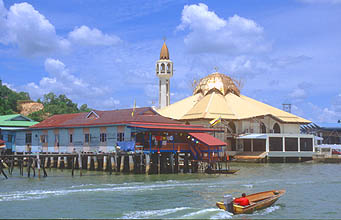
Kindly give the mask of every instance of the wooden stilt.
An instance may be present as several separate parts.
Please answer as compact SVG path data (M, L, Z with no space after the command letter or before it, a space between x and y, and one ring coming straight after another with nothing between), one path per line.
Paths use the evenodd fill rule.
M47 177L47 173L44 165L43 167L44 178L45 177ZM45 164L45 163L48 159L48 157L43 157L44 164Z
M129 155L129 172L133 172L134 170L134 164L133 155Z
M57 167L59 170L61 162L61 157L58 157L57 162Z
M94 162L94 170L98 170L98 161L97 158L98 160L97 156L93 156Z
M71 159L72 173L72 178L74 176L74 172L75 164L76 161L75 160L77 159L74 155L71 157L72 161Z
M121 156L120 167L120 172L124 172L124 168L125 156Z
M4 176L7 180L8 178L6 174L3 169L3 167L4 167L2 162L0 159L0 172L3 176L4 174Z
M87 170L90 170L91 166L91 156L88 156L87 165Z
M103 171L106 171L107 169L107 156L104 156L103 159Z
M146 158L145 161L146 170L146 174L149 174L150 170L150 154L146 154L145 157Z
M111 176L112 172L112 156L109 155L108 158L108 162L109 160L108 167L109 173Z
M117 170L117 166L116 165L117 157L115 153L114 156L111 157L111 169L115 171Z
M81 177L82 175L82 157L80 153L78 155L78 159L80 174Z
M39 152L37 155L37 162L38 174L38 178L42 177L39 175L41 175L40 171L40 167L41 163Z
M65 155L64 157L64 161L63 159L64 163L64 168L68 168L68 160L66 159L68 159Z
M161 153L158 153L157 156L157 173L160 174L161 174Z
M54 158L53 155L50 159L50 164L49 168L53 168L54 166Z

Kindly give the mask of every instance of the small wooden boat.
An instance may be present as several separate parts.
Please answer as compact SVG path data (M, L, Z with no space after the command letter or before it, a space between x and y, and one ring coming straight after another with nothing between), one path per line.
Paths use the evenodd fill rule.
M230 203L225 202L218 202L216 203L217 207L226 211L232 212L234 214L250 214L257 210L263 209L268 207L275 203L285 192L285 190L271 190L273 191L268 191L247 195L246 198L248 198L250 202L250 205L246 206L242 206L237 204L234 204L232 200Z

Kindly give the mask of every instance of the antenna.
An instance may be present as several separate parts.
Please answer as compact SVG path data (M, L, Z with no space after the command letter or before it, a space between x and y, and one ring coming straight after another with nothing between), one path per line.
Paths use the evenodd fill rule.
M287 112L291 113L291 104L287 103L283 103L282 106L283 106L283 110Z
M164 42L165 42L167 38L164 36L163 38Z
M217 73L219 69L216 65L214 68Z

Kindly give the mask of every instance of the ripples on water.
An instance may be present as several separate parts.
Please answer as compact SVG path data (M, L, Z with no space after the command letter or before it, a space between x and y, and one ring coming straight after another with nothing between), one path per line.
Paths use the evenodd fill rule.
M21 177L16 173L6 181L0 176L0 218L31 218L35 217L50 218L123 218L132 219L141 218L145 219L152 218L174 218L189 219L198 218L203 219L262 218L337 218L341 216L339 205L341 201L341 175L339 175L340 165L334 164L232 164L241 170L235 175L216 175L194 174L162 175L108 175L104 173L86 172L85 176L72 178L69 171L51 170L48 178L33 178ZM249 215L241 215L235 216L228 212L222 211L215 207L215 202L221 200L224 194L230 194L237 197L243 192L249 193L282 188L287 190L286 194L272 206Z

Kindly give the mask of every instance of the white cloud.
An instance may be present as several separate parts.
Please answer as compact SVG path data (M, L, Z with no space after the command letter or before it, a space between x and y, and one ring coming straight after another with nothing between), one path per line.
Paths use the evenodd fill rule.
M122 41L115 35L104 34L101 30L95 28L91 29L84 25L78 28L76 28L68 34L68 38L63 38L57 34L54 25L50 23L48 19L33 7L32 5L25 2L13 4L8 10L5 8L2 0L0 0L0 42L7 45L10 44L17 46L22 53L26 56L43 55L48 55L54 53L63 53L68 52L72 43L80 45L93 46L106 46L115 45Z
M16 92L18 91L14 88L12 84L7 83L3 82L2 85L4 85L8 88Z
M306 97L306 95L307 95L305 90L301 88L296 88L289 94L289 98L290 97L294 99L302 99Z
M120 101L116 99L115 99L112 97L109 98L105 100L101 103L103 109L103 107L106 109L117 109L119 104L120 104Z
M84 25L82 27L76 28L71 32L70 32L68 38L69 36L70 41L77 44L93 46L109 46L117 44L121 41L120 38L115 35L112 35L104 34L99 30L95 28L91 29Z
M103 106L104 108L118 105L119 101L112 98L108 95L110 91L109 87L103 86L101 87L89 84L80 78L73 75L67 67L61 61L54 59L49 58L45 60L45 69L49 76L46 76L41 79L38 84L33 82L29 83L24 87L30 94L32 98L37 99L50 92L53 92L57 94L64 94L70 98L74 101L78 102L86 100L88 104L95 103L99 100L103 101L104 99Z
M179 30L185 30L187 27L190 31L185 38L184 42L189 52L196 53L223 53L227 54L250 53L265 51L271 46L263 40L263 28L251 19L244 18L237 15L230 17L226 20L220 18L212 11L208 11L208 6L200 2L198 5L186 5L182 12L181 24L176 28Z
M341 2L341 0L299 0L300 2L314 4L340 4Z
M2 42L12 43L18 45L19 49L26 55L34 55L48 53L61 50L62 51L67 50L69 46L69 42L56 34L55 28L44 16L34 9L32 5L24 2L24 3L15 4L11 6L7 14L6 25L8 36L6 40L3 39Z

